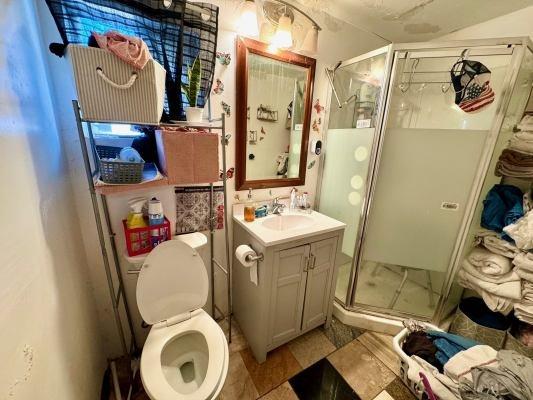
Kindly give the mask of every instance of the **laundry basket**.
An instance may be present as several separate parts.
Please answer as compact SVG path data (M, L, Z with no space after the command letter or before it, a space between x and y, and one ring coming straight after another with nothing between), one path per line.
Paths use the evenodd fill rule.
M399 356L400 360L400 375L402 380L418 400L427 400L428 398L421 380L415 382L409 379L408 375L409 365L408 360L411 358L403 351L402 346L409 333L409 329L405 328L396 335L393 339L393 347L395 351ZM429 330L442 331L442 329L428 323L422 324Z

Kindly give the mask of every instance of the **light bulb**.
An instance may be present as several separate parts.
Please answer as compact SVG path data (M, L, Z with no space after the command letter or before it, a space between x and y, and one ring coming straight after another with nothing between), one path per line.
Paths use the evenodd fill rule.
M252 37L257 37L259 34L257 19L257 8L255 2L252 0L246 0L242 7L239 19L238 18L237 29L240 35Z
M292 47L293 43L292 34L292 23L290 18L286 15L282 15L279 20L277 29L275 34L272 40L273 45L278 48L288 48Z

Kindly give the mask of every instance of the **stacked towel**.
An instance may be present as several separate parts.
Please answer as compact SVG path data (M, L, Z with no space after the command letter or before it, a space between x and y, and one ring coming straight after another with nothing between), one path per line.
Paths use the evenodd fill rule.
M474 244L477 246L481 245L493 253L501 255L510 258L514 258L520 252L518 248L513 244L505 240L501 239L499 234L493 231L487 229L483 229L475 235L475 240Z
M529 131L521 131L523 132L518 132L514 134L510 140L509 144L509 148L516 151L527 154L533 154L533 132Z
M481 273L493 276L500 276L508 273L512 268L512 263L510 259L501 255L492 253L491 251L481 247L475 247L468 256L468 259L472 265L478 269Z
M514 258L513 263L515 266L515 271L522 279L522 297L520 301L515 304L515 316L522 321L533 325L533 253L521 253Z
M533 211L528 211L525 216L517 220L516 222L504 227L503 231L512 238L515 242L516 246L520 249L525 250L529 250L533 249Z
M477 246L462 262L462 268L458 274L458 282L464 287L474 290L481 295L488 307L493 311L499 312L505 315L509 314L513 308L513 303L521 298L521 280L519 275L514 270L510 259L501 255L492 253L486 249Z
M511 149L504 149L496 165L496 170L495 172L496 176L505 176L519 178L533 179L533 154L524 153Z

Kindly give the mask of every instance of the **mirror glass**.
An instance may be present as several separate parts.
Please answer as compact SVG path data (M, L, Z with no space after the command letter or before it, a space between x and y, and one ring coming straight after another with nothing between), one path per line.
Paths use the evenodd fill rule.
M237 49L236 85L237 89L236 116L237 141L236 146L236 190L304 185L305 181L307 156L312 104L312 92L316 60L293 52L280 50L272 51L267 44L247 38L237 38Z
M247 141L246 180L254 180L295 178L299 177L299 169L302 139L304 107L304 94L306 90L307 76L306 68L255 54L250 54L248 61L248 90Z

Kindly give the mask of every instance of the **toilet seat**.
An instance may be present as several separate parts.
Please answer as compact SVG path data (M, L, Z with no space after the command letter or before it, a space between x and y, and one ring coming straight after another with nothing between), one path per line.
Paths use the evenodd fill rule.
M191 319L169 326L158 324L151 329L143 349L141 360L141 378L147 394L153 399L162 400L196 400L213 399L219 392L226 378L228 362L228 351L225 336L219 325L202 309L195 311ZM172 346L179 338L192 333L199 333L205 338L209 359L206 375L198 389L188 394L181 393L171 386L164 374L161 363L162 355L167 346Z
M208 279L205 265L196 250L186 243L176 240L162 242L147 256L141 268L137 284L136 297L139 310L145 322L153 325L143 348L141 359L141 377L147 393L152 400L210 400L218 396L225 380L228 368L229 351L224 333L220 327L202 308L206 303L208 292Z

